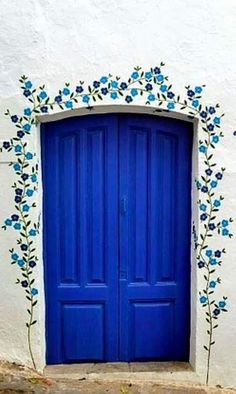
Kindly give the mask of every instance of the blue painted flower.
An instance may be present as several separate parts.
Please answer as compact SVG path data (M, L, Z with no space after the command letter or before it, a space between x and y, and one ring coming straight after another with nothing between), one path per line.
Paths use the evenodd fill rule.
M213 124L209 124L207 127L207 128L209 131L213 131L214 129L214 125Z
M101 87L101 93L104 95L108 94L108 90L107 87L103 87L102 89Z
M213 120L214 124L219 125L221 122L221 118L219 117L215 117Z
M210 184L211 187L213 188L217 187L217 183L218 185L217 181L212 181Z
M189 97L193 97L195 94L195 92L193 90L189 89L188 91L187 89L187 94Z
M161 93L162 91L163 93L166 92L168 88L166 84L165 86L164 84L160 86Z
M205 212L207 208L208 207L204 204L200 204L200 210L204 211Z
M55 102L59 104L62 100L62 99L61 95L59 95L55 97L54 100Z
M98 88L100 86L100 82L98 81L94 81L93 84L94 88Z
M205 253L207 257L211 257L213 253L213 251L209 249L208 250L207 249Z
M124 82L123 81L120 85L121 89L124 90L127 88L127 84Z
M209 168L207 168L205 171L208 176L209 176L214 172Z
M5 223L6 226L11 226L12 224L12 220L8 219L6 219L4 223Z
M23 127L24 131L28 131L27 132L31 130L31 125L29 124L25 124Z
M218 180L221 180L223 178L223 174L219 172L215 175Z
M152 72L145 72L145 79L147 80L151 80L152 78Z
M100 80L100 82L104 84L107 83L108 79L106 76L102 76Z
M23 204L22 210L23 208L23 212L28 212L30 208L30 206L26 204L24 206Z
M3 148L5 149L9 149L11 145L10 146L10 142L6 141L4 141L3 144Z
M29 177L29 175L25 173L21 175L22 180L26 181Z
M209 107L209 112L210 114L214 114L216 111L214 107L212 106Z
M17 123L18 121L18 116L17 115L13 115L12 117L11 115L11 120L13 123Z
M15 199L14 199L16 203L20 203L21 201L21 197L17 195L16 197L15 195Z
M12 260L17 261L19 257L17 253L13 253L11 256Z
M14 214L12 215L11 216L12 221L18 221L19 219L19 215Z
M23 193L23 190L21 188L17 188L16 187L15 192L16 195L20 195L20 197Z
M113 99L117 99L118 97L118 96L117 92L112 92L111 95L112 100Z
M16 171L20 171L21 169L21 168L20 164L16 163L13 165L14 170Z
M32 269L33 268L36 266L36 262L32 260L30 262L29 260L29 265Z
M37 180L37 176L38 175L35 174L31 175L31 180L32 182L36 182Z
M236 136L236 129L233 133L234 136Z
M71 109L73 108L73 102L71 101L67 101L65 104L66 108Z
M26 191L27 196L30 197L33 195L34 191L35 190L29 189Z
M79 86L76 86L76 93L82 93L84 89L83 88L80 84Z
M173 99L175 95L173 92L169 91L168 93L167 91L167 96L168 98Z
M25 264L24 260L22 259L20 260L18 260L17 263L19 267L23 267Z
M169 102L167 106L168 109L170 110L175 108L175 103L173 102Z
M28 250L28 246L26 244L22 244L20 248L21 248L22 251L27 251Z
M200 299L200 303L205 304L207 301L207 297L205 296L201 296Z
M24 288L28 287L28 281L26 280L22 281L21 282L22 287L24 287Z
M24 89L24 92L23 93L25 97L29 97L31 95L31 91L28 89Z
M31 89L32 87L33 86L31 81L26 81L25 84L25 88L27 89Z
M33 111L29 108L25 108L24 111L24 115L26 116L30 116L32 112Z
M128 103L132 102L133 100L131 96L129 95L128 94L125 98L125 101Z
M29 235L32 236L36 236L37 235L37 231L35 229L31 229L29 232Z
M201 93L203 89L202 88L201 86L196 86L195 88L195 92L199 94Z
M34 296L38 294L38 290L36 288L32 288L31 293L33 296Z
M208 191L208 187L206 186L202 186L201 190L203 193L207 193Z
M200 189L201 188L201 184L198 180L196 183L197 188Z
M64 96L65 95L66 96L70 94L70 89L66 87L65 87L62 92Z
M211 265L216 265L217 264L217 260L213 258L213 260L211 257L210 262Z
M226 302L224 301L220 301L219 304L220 309L221 308L225 308L226 304Z
M221 253L222 253L220 250L216 250L214 254L216 255L214 256L220 258L221 257Z
M222 233L223 236L225 236L229 235L229 230L225 228L223 228Z
M215 207L220 207L221 205L221 201L219 200L215 200L213 204Z
M164 76L161 74L160 73L157 77L157 81L160 82L162 82L164 80Z
M204 267L205 265L204 261L200 261L198 264L198 266L200 269Z
M135 79L139 78L139 73L136 71L134 71L131 75L132 78Z
M209 229L213 231L216 227L217 226L213 223L210 223L208 227L209 227Z
M202 118L206 118L207 116L207 112L206 111L202 111L201 110L200 115Z
M43 101L46 97L47 99L47 93L44 91L42 91L39 93L39 96Z
M199 106L199 100L196 99L192 101L192 105L195 109L196 108Z
M148 100L151 101L155 101L156 99L155 95L153 94L149 94L148 96Z
M87 95L85 95L84 97L83 95L82 101L85 103L89 103L90 99L91 98Z
M153 88L152 84L148 83L148 85L147 83L145 87L146 91L149 91L153 89Z
M130 94L131 92L131 94L134 98L137 94L138 96L138 90L136 88L132 88Z
M48 107L47 106L44 106L40 107L41 112L43 113L47 113L48 111Z
M213 314L216 316L218 316L220 313L221 312L219 308L217 308L213 310Z
M199 148L199 151L202 153L206 153L207 151L207 147L203 145L202 144Z
M21 230L21 224L19 223L15 223L13 227L14 227L15 230Z
M155 75L156 74L160 74L161 73L161 69L159 67L155 67L154 70Z
M215 135L216 136L213 136L212 140L214 143L218 143L219 141L219 136Z
M203 221L207 219L207 215L208 214L204 213L200 215L200 219Z
M116 81L112 81L111 84L112 88L117 88L118 86L118 82Z
M33 154L31 152L27 152L25 156L27 160L31 160L33 158Z
M22 150L22 146L20 145L16 145L15 147L15 151L16 153L20 153Z
M229 225L229 221L227 220L222 220L222 225L223 227L227 227Z
M215 282L217 281L210 281L209 286L211 288L215 288L217 283Z
M25 134L22 130L20 130L17 132L17 136L20 138L23 138Z

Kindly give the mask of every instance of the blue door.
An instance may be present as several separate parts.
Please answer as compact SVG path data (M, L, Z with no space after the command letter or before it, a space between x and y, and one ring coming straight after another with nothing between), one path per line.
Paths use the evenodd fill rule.
M191 158L192 140L191 123L153 116L118 114L105 115L92 115L48 123L42 127L42 146L44 198L44 251L47 313L47 360L48 364L57 363L118 361L187 360L189 349L190 275Z

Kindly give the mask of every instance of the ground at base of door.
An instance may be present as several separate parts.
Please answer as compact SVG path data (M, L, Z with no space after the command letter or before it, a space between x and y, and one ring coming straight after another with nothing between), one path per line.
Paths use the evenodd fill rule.
M124 379L122 373L117 373L121 376L116 375L113 381L111 371L104 378L104 372L97 373L96 377L90 374L83 376L78 374L77 379L68 375L62 373L62 367L61 365L60 377L57 378L55 372L52 379L49 373L42 375L37 373L31 369L4 362L0 364L0 393L7 393L11 394L16 393L64 393L71 394L75 393L88 394L178 394L236 394L236 389L225 389L218 387L209 387L191 382L170 381L166 380L161 381L151 381L147 379L132 379L132 375L128 378Z

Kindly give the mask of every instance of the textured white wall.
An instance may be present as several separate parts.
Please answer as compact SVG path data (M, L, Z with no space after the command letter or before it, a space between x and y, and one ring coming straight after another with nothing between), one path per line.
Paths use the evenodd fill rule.
M91 81L109 73L128 77L133 66L140 65L146 70L163 60L166 64L166 72L174 86L174 91L184 95L186 84L200 85L205 83L207 87L204 96L204 101L209 104L219 102L225 115L222 129L226 135L216 153L217 163L227 168L226 174L220 188L225 198L222 210L222 216L234 216L236 205L236 137L233 137L233 131L236 127L236 114L235 110L236 94L236 4L234 0L197 1L187 0L118 0L88 0L84 2L73 0L23 0L25 2L0 0L0 139L7 139L15 133L14 127L4 115L6 108L10 108L14 113L21 113L26 104L19 88L18 79L24 73L36 84L46 84L49 92L53 95L67 80L74 84L80 80ZM23 363L30 364L26 340L26 305L22 288L15 285L16 275L15 266L11 266L9 259L9 250L15 242L15 233L11 231L5 232L0 231L0 358ZM236 240L216 239L214 245L222 247L223 240L227 251L220 273L223 282L219 289L219 297L225 293L229 298L229 311L220 320L220 326L216 332L216 344L213 350L211 369L211 382L227 385L236 385L236 321L235 317L236 303L235 281L236 273L235 255L236 251ZM195 362L198 375L204 376L206 365L206 356L203 346L205 342L205 317L202 309L197 303L197 309L193 308L193 338L196 330L197 341L192 340L192 358ZM11 186L14 180L12 171L2 157L0 165L0 224L13 210L13 193ZM41 283L39 307L37 311L39 323L34 329L34 346L38 368L42 368L44 364L44 307L42 261L37 272L37 281ZM196 286L201 287L201 280L198 274ZM36 137L29 142L38 146ZM232 231L236 234L235 222L232 226ZM39 240L39 254L41 249Z

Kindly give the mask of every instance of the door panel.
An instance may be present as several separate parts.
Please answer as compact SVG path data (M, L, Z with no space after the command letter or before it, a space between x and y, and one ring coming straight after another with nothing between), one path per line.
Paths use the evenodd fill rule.
M185 360L188 356L189 314L190 236L191 232L190 221L191 161L191 129L188 124L173 120L158 119L142 116L123 116L120 120L120 187L121 199L125 196L127 208L120 221L120 263L122 267L122 276L120 280L120 319L121 323L120 338L120 353L122 361L139 360L171 360Z
M60 363L82 361L118 361L118 280L118 194L117 117L111 115L106 117L92 116L87 118L71 119L44 125L42 133L44 152L44 214L45 236L45 267L47 282L47 363Z
M47 310L47 363L53 363L149 360L187 360L189 344L190 257L191 145L192 132L190 123L175 120L143 115L113 114L81 117L45 124L42 130L44 197L44 250Z

